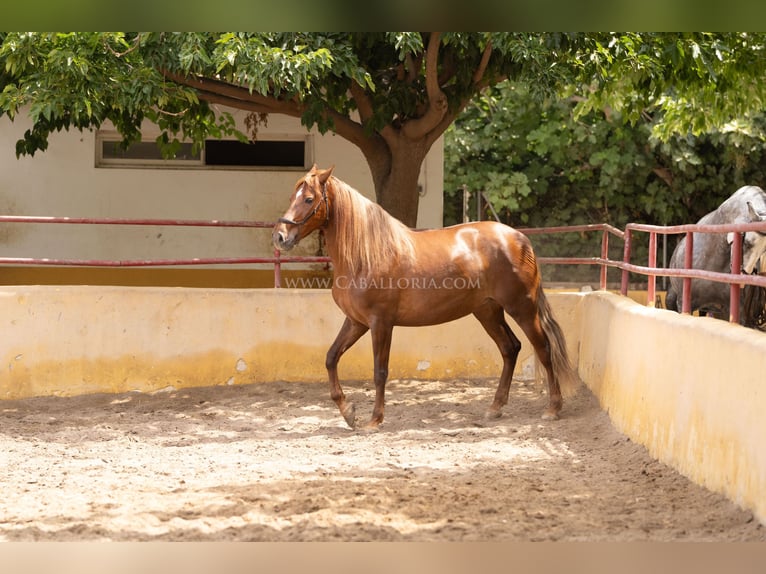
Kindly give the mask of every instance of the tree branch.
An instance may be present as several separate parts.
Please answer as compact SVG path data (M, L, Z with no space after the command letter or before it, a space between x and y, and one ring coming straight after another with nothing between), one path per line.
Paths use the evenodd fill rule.
M486 44L478 69L474 72L473 79L474 84L478 84L481 82L488 65L491 56L492 50L492 43L490 39Z
M441 121L428 133L425 139L425 144L428 150L437 141L455 120L464 107L462 105L458 110L445 114Z
M197 89L198 95L200 99L210 103L218 104L237 109L259 113L284 113L272 107L264 104L229 97L211 92L204 91Z
M304 106L296 100L285 100L266 96L256 93L252 93L246 88L218 80L196 76L185 76L165 69L161 70L164 77L176 83L193 88L198 91L200 98L207 101L211 101L232 107L251 111L277 113L281 113L295 117L300 117L304 110Z
M430 131L426 138L426 145L429 150L433 144L449 127L466 107L473 97L467 96L461 100L457 108L452 110L445 114L441 121Z
M355 102L360 115L360 119L363 124L373 116L374 112L371 100L361 85L352 80L350 89L351 95Z
M361 123L357 123L347 117L336 113L333 117L337 126L339 121L349 130L342 133L338 128L336 132L359 147L369 162L371 157L380 152L379 146L384 144L390 149L396 145L399 132L390 125L385 125L378 133L381 138L370 138L364 131L364 125L374 114L372 100L362 86L352 81L350 92L357 106Z
M163 75L173 82L190 87L196 90L200 99L213 103L257 113L279 113L295 117L301 117L306 108L300 102L293 100L284 100L253 93L245 88L210 78L186 76L162 69ZM375 145L371 139L367 137L361 124L327 106L324 112L333 122L335 133L357 146L365 153L365 148L373 149ZM352 84L352 92L362 117L371 117L373 110L371 102L359 85Z
M364 152L366 146L370 146L371 138L366 134L363 125L329 107L327 107L325 112L333 121L335 133L340 136L359 147Z
M422 63L422 55L414 58L411 54L407 54L405 61L406 63L407 78L407 82L410 84L414 83L418 77Z
M448 109L448 101L438 82L438 59L440 44L440 33L434 32L430 36L426 54L426 87L429 105L424 115L419 118L406 121L402 127L402 132L408 139L417 140L422 138L441 122Z

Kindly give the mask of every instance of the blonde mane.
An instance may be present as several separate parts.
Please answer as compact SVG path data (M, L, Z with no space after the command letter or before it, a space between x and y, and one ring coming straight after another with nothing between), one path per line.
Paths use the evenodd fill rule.
M398 263L411 261L414 256L411 230L398 220L391 216L377 204L369 200L350 186L332 176L331 182L335 191L332 209L335 222L339 255L346 267L354 274L368 276L374 271L378 274L385 273Z

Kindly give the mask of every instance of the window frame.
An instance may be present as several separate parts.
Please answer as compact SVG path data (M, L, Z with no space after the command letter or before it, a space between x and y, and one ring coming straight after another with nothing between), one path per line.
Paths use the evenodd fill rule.
M99 169L111 169L115 168L130 169L164 169L197 170L256 171L294 171L298 172L307 171L314 162L314 138L312 134L300 134L276 133L260 134L258 142L270 142L296 141L304 143L304 152L303 165L299 166L262 165L209 165L205 163L205 148L200 149L200 159L162 159L140 158L114 158L104 157L103 150L105 143L118 143L122 141L122 136L115 130L97 130L95 137L95 167ZM142 132L142 143L153 142L160 133ZM233 138L226 138L230 141L240 141Z

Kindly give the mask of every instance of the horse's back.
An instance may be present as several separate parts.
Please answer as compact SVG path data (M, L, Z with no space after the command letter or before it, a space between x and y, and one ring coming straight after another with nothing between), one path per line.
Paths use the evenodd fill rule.
M728 198L715 210L708 215L713 216L711 223L739 223L749 221L749 214L746 203L750 203L755 210L759 212L766 211L766 192L761 188L757 186L743 186L736 191Z
M513 293L513 297L531 292L533 299L540 281L539 271L531 241L524 233L510 226L494 221L483 221L456 225L445 229L453 238L453 244L460 247L455 251L462 252L467 261L481 261L482 284L486 287L488 294L495 298Z
M471 238L475 243L475 248L491 249L493 248L507 250L517 246L526 248L531 247L531 243L526 235L511 226L495 221L480 221L457 224L433 232L442 232L446 236L463 239Z
M531 283L537 281L538 271L531 242L527 236L514 228L495 221L483 221L459 224L444 228L417 232L413 236L416 254L413 267L413 273L431 275L450 274L474 279L474 283L490 289L498 282L505 284L516 281Z
M457 262L461 261L470 266L478 266L487 271L507 264L517 268L522 265L528 265L534 261L533 249L529 238L521 232L507 225L494 221L479 221L459 224L440 229L423 232L423 253L431 253L440 246L451 260ZM419 232L415 237L422 236Z

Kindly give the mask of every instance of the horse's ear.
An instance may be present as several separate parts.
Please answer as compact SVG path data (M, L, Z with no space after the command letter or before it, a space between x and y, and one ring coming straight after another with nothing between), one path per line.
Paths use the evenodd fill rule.
M761 214L753 207L752 203L748 201L747 204L750 220L754 222L761 221L766 214Z
M315 162L309 171L309 173L314 174L316 173L318 167L316 163Z
M325 170L319 171L318 176L320 184L324 185L332 174L332 172L334 169L334 165L329 168Z

